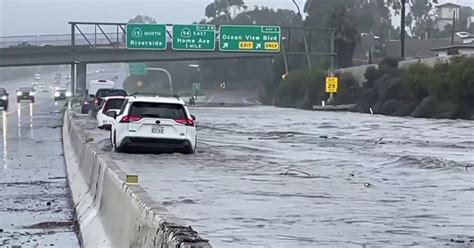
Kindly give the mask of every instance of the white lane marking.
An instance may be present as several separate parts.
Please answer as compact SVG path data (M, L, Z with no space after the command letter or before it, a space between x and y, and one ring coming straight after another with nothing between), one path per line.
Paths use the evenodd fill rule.
M207 102L207 103L211 103L211 102L215 96L216 95L212 95Z
M15 108L15 109L5 113L8 115L10 115L18 111L18 104L20 104L20 107L22 103L17 103L17 108ZM31 103L30 104L24 105L21 107L19 109L20 111L29 107ZM45 102L46 101L38 101L40 102L36 102L32 105L39 105ZM0 116L1 117L3 117L3 115Z

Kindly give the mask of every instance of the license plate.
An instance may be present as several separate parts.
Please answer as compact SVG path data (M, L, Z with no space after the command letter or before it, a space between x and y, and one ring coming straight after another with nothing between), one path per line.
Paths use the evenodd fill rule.
M160 126L156 126L151 128L151 133L158 134L163 134L164 132L164 128Z

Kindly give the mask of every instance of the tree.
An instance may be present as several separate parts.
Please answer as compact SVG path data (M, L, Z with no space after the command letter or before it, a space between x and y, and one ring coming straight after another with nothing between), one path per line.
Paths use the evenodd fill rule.
M394 13L400 15L401 5L401 1L406 1L407 6L409 11L406 17L406 25L410 30L411 35L418 38L424 38L433 30L435 17L434 8L435 4L438 4L438 0L387 0L387 6L390 6L396 12Z
M352 66L352 60L356 45L360 40L360 35L356 24L353 20L349 13L347 8L343 5L335 8L330 12L328 23L328 27L335 28L335 47L337 55L337 65L342 68Z
M134 18L129 20L128 23L157 23L155 19L149 16L145 15L138 15Z
M243 0L214 0L214 2L206 6L205 13L206 17L210 19L215 19L219 17L223 17L227 20L231 19L237 15L237 12L248 9Z
M470 7L463 7L460 9L459 18L459 26L460 30L465 31L467 31L469 27L469 18L473 16L473 9Z

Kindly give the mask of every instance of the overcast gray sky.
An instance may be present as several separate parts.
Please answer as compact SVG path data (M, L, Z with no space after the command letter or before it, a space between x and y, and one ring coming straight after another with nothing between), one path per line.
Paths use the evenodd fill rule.
M94 0L0 0L0 36L17 35L28 35L68 33L69 29L68 21L111 22L125 22L139 14L148 15L153 17L160 23L190 23L194 21L198 21L204 18L204 10L206 5L212 2L212 0ZM261 5L273 8L282 8L295 9L290 0L244 0L248 6ZM442 0L442 2L452 2L467 5L474 7L474 0ZM297 0L303 9L305 0Z

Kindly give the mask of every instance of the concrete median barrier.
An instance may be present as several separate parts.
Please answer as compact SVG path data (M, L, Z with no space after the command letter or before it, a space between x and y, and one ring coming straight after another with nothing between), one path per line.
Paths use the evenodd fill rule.
M84 247L149 247L172 248L207 248L211 247L208 241L201 238L191 227L185 226L183 222L171 214L147 194L139 184L126 184L126 175L105 152L101 151L74 122L73 113L69 108L64 117L63 136L64 150L66 159L68 179L75 206L77 219L80 227L80 235Z

